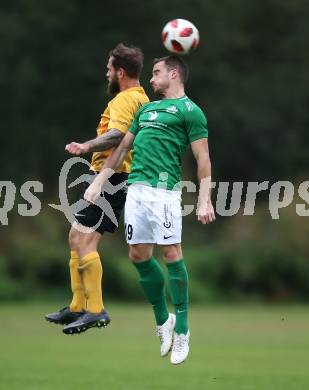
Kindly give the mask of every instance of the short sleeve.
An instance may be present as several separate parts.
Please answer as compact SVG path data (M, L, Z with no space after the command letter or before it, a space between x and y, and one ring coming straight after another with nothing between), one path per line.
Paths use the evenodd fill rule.
M143 105L137 112L132 123L131 127L129 129L130 133L131 133L136 136L137 134L140 129L139 124L139 118L142 111L144 107Z
M126 133L130 127L133 120L134 115L134 111L130 97L127 95L117 95L109 104L109 109L110 119L108 125L108 129L115 128L121 132Z
M207 119L203 112L198 106L194 105L195 106L189 106L192 108L186 112L185 117L188 137L190 143L202 138L208 138L208 134Z

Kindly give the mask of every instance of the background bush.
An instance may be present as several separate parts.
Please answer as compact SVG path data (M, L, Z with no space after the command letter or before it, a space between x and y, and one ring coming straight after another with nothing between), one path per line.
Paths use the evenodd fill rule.
M309 300L309 257L307 239L309 235L309 227L305 217L301 218L294 214L294 206L284 209L280 220L272 220L266 207L260 206L254 217L235 216L227 220L219 219L216 231L211 231L199 225L199 234L205 238L202 245L198 233L195 238L188 236L192 226L197 225L194 215L184 218L184 255L190 274L190 292L192 301L257 299L270 301ZM0 300L23 299L30 297L70 297L70 284L68 264L69 248L66 242L66 237L69 226L56 211L46 211L35 218L35 226L32 219L24 226L16 227L28 232L21 237L17 235L9 235L6 239L8 249L0 259ZM131 265L127 255L127 248L123 235L123 227L114 235L106 234L101 243L100 252L104 266L103 286L107 299L138 300L144 299L135 268ZM161 253L157 249L155 255L162 261Z

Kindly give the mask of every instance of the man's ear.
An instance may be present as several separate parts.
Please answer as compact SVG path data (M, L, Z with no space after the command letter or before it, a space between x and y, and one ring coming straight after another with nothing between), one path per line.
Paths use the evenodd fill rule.
M119 68L119 70L117 70L117 74L119 79L123 79L125 75L125 72L123 68Z
M178 72L177 69L172 69L170 72L172 80L173 79L174 79L178 76Z

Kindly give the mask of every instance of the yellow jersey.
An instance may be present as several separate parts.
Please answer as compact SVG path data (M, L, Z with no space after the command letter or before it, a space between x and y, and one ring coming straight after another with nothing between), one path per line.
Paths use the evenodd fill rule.
M124 133L126 133L130 127L136 113L141 106L150 101L142 87L132 87L118 93L108 104L105 110L101 116L101 119L97 128L97 136L101 136L110 130L114 128ZM92 156L91 167L90 169L99 172L113 149L109 149L101 152L94 152ZM130 174L132 157L130 151L122 164L117 171L119 173L124 172Z

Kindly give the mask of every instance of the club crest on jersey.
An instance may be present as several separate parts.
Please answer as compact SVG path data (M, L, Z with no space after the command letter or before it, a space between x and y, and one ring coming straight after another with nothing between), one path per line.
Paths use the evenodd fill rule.
M178 110L176 106L174 105L171 106L167 108L166 107L166 111L167 111L171 113L175 113L174 114L178 112Z
M158 114L155 110L154 112L149 112L149 120L152 121L156 120L158 116Z

